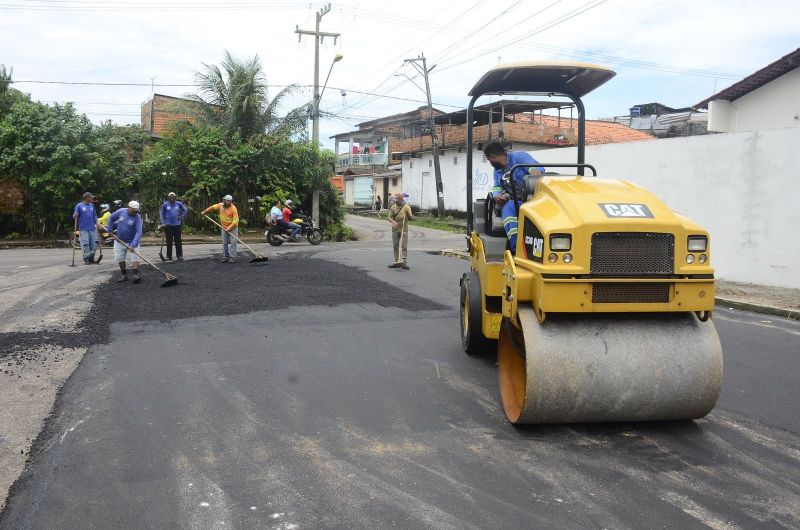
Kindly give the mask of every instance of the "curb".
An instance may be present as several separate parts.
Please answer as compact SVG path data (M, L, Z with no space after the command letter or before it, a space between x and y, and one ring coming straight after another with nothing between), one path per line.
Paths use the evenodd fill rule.
M746 302L720 297L716 297L715 300L716 305L722 306L759 313L779 316L795 320L800 320L800 310L794 310L786 309L765 305ZM465 250L449 249L443 249L438 253L443 256L467 260L469 259L469 255Z
M741 301L717 297L715 301L717 305L726 306L731 308L783 317L795 320L800 320L800 311L787 309Z

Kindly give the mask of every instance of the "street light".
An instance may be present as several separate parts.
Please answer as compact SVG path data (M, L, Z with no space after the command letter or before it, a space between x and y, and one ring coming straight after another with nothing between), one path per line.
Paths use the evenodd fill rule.
M401 76L406 78L407 79L422 92L426 94L428 93L421 87L410 77L404 74L400 73L396 74L394 74L395 78Z
M319 104L323 93L331 73L334 64L342 59L343 55L337 53L333 60L327 77L321 91L318 93L319 88L318 84L319 72L318 49L318 39L317 41L315 59L315 78L314 95L312 103L312 140L315 144L319 145ZM316 226L319 226L319 189L314 189L312 193L312 218Z
M332 69L335 63L343 59L343 55L338 53L337 53L332 62L327 76L319 95L319 100L321 100L323 94L326 87L332 71ZM317 105L317 110L319 107L319 102Z

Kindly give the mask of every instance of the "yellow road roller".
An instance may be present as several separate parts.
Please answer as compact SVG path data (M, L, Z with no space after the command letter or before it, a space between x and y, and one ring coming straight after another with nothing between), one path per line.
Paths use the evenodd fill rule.
M711 318L715 295L714 271L710 263L710 236L700 225L672 210L650 192L632 182L598 177L594 167L585 163L586 125L582 97L611 79L616 73L602 66L580 63L536 63L501 64L486 73L470 91L471 100L467 110L467 145L466 184L468 209L467 240L471 270L461 277L461 337L464 350L471 355L497 354L500 396L506 417L513 424L682 420L701 418L713 409L721 390L723 367L721 346ZM518 166L504 169L503 185L512 195L517 207L518 235L515 249L508 248L506 235L493 227L491 198L473 201L473 108L479 97L489 95L536 96L570 101L577 112L576 164L534 164L544 172L530 172L518 186L511 177Z

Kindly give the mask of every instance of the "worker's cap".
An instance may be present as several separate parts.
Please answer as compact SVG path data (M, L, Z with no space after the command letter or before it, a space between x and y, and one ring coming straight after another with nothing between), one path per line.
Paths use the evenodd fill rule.
M128 203L128 208L130 208L134 209L138 211L140 209L140 205L138 201L133 200Z
M230 201L234 200L233 199L233 198L230 194L223 196L223 200Z
M88 192L86 192L83 194L83 198L85 199L88 198L92 198L94 197L92 193Z
M168 197L176 197L176 194L174 192L170 192L168 195Z
M290 199L287 199L285 202L286 205L292 205L293 203L294 202Z

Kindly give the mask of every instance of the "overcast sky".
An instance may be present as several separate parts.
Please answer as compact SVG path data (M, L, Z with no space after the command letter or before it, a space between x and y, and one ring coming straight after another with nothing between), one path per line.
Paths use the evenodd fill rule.
M357 128L359 122L413 109L425 103L425 94L401 73L423 88L424 82L404 59L423 53L435 67L429 78L435 107L448 112L467 106L467 92L484 71L500 62L524 60L563 60L595 62L612 67L619 75L585 99L588 118L626 115L632 104L658 102L677 108L692 105L800 47L800 30L795 17L796 0L469 0L460 1L333 1L320 26L323 31L342 34L336 42L327 37L321 46L320 75L323 83L336 52L345 57L334 66L320 108L335 116L322 118L321 132L322 143L334 147L328 136ZM151 96L151 82L156 92L180 97L193 88L161 85L190 84L203 63L219 63L226 49L239 59L259 54L270 85L313 84L313 40L295 35L295 27L313 30L316 11L325 4L266 0L83 0L0 0L0 63L13 68L14 87L45 103L72 101L95 122L110 119L120 124L139 123L139 106ZM109 86L85 84L42 84L22 81L52 81L78 83L137 83L144 86ZM286 105L299 106L311 98L311 88L303 88Z

